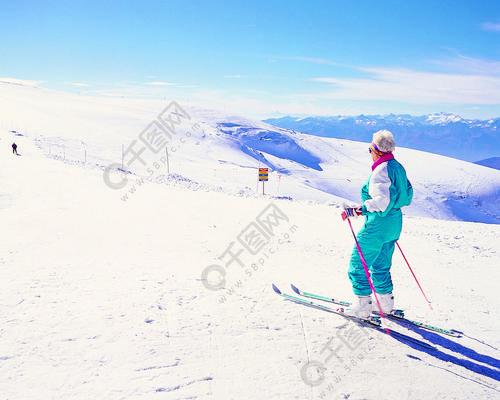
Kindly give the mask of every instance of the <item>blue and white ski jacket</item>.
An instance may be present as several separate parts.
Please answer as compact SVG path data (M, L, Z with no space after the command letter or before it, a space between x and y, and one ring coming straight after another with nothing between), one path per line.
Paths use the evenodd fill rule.
M410 205L413 197L413 189L411 183L407 178L405 169L394 157L392 153L387 153L378 159L372 166L372 172L368 180L361 190L362 206L363 215L375 215L380 217L384 217L399 212L401 207Z

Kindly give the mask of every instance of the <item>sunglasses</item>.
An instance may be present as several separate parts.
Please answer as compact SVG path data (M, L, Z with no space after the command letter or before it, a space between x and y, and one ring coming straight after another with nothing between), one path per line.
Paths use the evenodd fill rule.
M372 145L370 145L368 150L370 154L375 152L375 153L379 155L379 153L382 153L379 148L378 148L376 144L372 143L370 144Z

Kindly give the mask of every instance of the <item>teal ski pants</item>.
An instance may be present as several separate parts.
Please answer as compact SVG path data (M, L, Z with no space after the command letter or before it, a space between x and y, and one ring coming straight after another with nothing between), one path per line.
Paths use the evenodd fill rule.
M368 215L363 227L358 233L357 238L369 270L376 292L380 294L385 294L392 293L393 287L390 271L392 263L392 258L396 242L399 238L402 228L402 212L400 211L384 217L380 217L376 215ZM354 294L360 296L366 296L371 294L371 289L365 274L363 266L356 246L354 246L351 257L348 275L351 281Z

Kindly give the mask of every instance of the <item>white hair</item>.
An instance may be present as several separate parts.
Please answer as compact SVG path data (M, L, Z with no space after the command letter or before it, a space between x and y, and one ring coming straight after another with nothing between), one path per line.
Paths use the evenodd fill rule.
M373 134L373 138L372 143L376 144L377 147L383 152L393 152L395 149L395 143L393 135L390 131L386 130L379 130Z

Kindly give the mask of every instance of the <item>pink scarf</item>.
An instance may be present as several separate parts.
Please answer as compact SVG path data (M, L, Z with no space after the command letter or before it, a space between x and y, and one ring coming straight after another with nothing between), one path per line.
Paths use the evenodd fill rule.
M392 152L388 152L390 153L385 153L374 162L371 168L372 170L372 171L379 165L390 160L394 159L394 154L393 156Z

